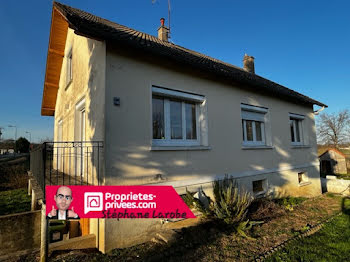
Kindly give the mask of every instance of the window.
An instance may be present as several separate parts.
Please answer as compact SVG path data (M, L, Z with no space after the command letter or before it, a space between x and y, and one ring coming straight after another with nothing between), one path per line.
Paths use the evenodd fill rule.
M71 49L68 54L67 57L66 74L66 85L68 86L71 82L73 77L72 66L72 49Z
M200 105L204 100L203 96L167 89L152 87L152 121L153 145L157 146L161 145L174 146L191 146L200 145L200 123L199 118L200 112Z
M289 122L290 124L291 140L292 145L301 145L303 144L302 129L302 122L305 116L293 114L289 114L290 121Z
M267 112L267 108L258 107L242 104L241 105L242 128L243 140L243 145L250 146L257 146L266 145L265 138L265 115Z
M253 189L253 193L255 194L259 194L264 193L266 192L267 184L267 180L265 179L261 180L257 180L252 182Z
M308 183L308 180L307 173L303 172L299 172L298 175L298 183L301 184Z

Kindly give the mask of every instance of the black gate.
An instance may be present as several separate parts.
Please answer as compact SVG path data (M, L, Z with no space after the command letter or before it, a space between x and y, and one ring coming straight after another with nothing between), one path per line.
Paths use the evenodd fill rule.
M42 190L45 198L45 185L100 185L102 169L102 164L103 142L99 141L83 141L79 142L73 141L68 141L64 142L45 142L31 152L30 168L33 175L36 179Z

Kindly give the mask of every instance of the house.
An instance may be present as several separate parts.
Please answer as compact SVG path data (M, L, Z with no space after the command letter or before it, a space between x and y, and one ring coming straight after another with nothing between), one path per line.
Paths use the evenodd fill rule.
M4 140L6 141L0 142L0 155L2 155L13 154L14 152L14 140Z
M168 41L168 30L162 18L157 37L143 33L54 1L41 112L43 116L54 116L53 166L65 175L62 181L67 181L72 177L79 177L90 184L111 185L142 185L153 184L174 186L179 194L184 194L186 190L197 191L201 186L210 197L212 181L228 174L236 178L240 184L257 196L269 194L283 194L313 196L321 194L313 105L327 107L322 103L255 74L253 57L245 55L243 69L174 44ZM137 220L91 219L88 224L89 232L97 235L97 246L102 252L144 241L147 237L147 233L161 226L160 220ZM98 146L83 146L87 143L103 142L102 152L93 150ZM99 158L96 164L96 154Z
M347 174L347 170L346 155L334 148L329 148L331 149L327 149L324 153L319 156L321 174Z

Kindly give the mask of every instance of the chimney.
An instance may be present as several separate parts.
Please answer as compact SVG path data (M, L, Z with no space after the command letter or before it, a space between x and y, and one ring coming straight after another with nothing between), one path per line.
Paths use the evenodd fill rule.
M255 74L254 59L254 57L252 56L248 56L250 55L245 54L243 60L243 69L248 72L254 74Z
M161 25L158 29L158 39L162 40L163 41L167 41L168 43L169 34L169 30L164 24L165 20L166 19L162 18L160 20Z

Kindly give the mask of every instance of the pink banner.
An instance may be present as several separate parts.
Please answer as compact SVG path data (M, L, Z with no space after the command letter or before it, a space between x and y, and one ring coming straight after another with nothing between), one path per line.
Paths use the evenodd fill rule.
M48 218L57 219L101 218L190 218L196 218L172 186L46 186L46 214Z

